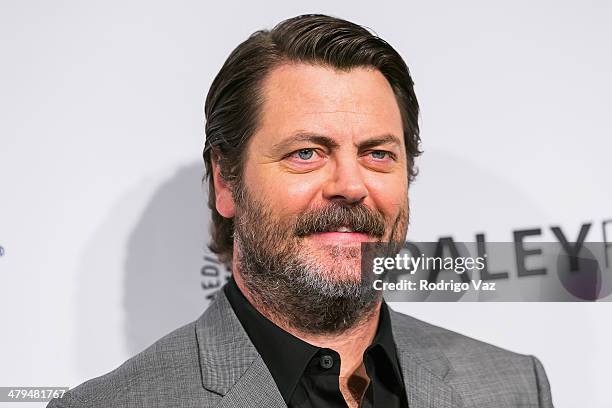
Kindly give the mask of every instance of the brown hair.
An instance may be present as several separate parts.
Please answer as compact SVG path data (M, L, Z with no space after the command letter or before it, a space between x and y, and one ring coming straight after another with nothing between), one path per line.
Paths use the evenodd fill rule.
M233 253L233 219L223 218L216 209L215 191L212 175L212 163L213 153L218 162L222 176L234 189L234 194L239 191L246 144L257 129L259 111L262 103L261 82L271 69L283 63L298 62L327 66L340 70L349 70L356 67L373 67L384 75L394 91L402 115L405 142L408 160L407 176L411 182L417 173L413 160L421 153L418 120L419 108L409 70L402 58L388 43L360 25L331 16L310 14L299 16L283 21L270 30L258 30L232 51L211 85L205 104L206 140L203 155L209 187L208 205L212 214L210 250L218 255L220 261L230 267Z

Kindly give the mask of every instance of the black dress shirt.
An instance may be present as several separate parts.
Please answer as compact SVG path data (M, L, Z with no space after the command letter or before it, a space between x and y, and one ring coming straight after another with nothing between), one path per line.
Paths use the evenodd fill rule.
M268 368L281 394L289 408L348 407L339 388L340 355L332 349L316 347L296 337L277 326L260 313L251 305L231 278L223 290L243 327ZM361 401L360 407L375 408L408 408L403 381L392 332L390 318L386 303L383 301L377 330L374 340L364 353L363 360L370 382Z

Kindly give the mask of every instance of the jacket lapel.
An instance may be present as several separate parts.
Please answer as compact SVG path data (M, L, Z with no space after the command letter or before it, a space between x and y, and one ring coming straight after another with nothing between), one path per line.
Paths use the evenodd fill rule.
M196 336L198 344L203 387L223 397L218 407L287 408L271 374L241 325L223 291L219 290L216 297L196 323Z
M221 408L288 408L285 403L268 369L235 315L223 291L219 290L215 299L196 323L196 335L198 344L203 387L223 397L217 407ZM423 328L423 323L408 316L402 315L390 309L390 313L393 333L398 353L410 408L460 408L464 406L460 396L447 382L453 375L451 364Z
M272 377L264 363L262 358L258 357L253 363L245 372L244 374L223 398L217 408L249 408L253 407L260 408L287 408L287 407Z
M408 316L402 315L390 309L393 334L400 360L408 401L410 408L460 408L464 406L460 396L447 382L454 375L447 357L442 353L422 327L423 323Z

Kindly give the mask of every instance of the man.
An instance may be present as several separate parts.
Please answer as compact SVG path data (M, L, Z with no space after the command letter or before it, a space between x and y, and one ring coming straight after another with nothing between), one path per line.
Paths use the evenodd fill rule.
M53 407L375 407L552 407L549 385L543 367L535 357L515 354L392 311L361 275L361 242L404 242L408 225L408 187L415 174L414 161L419 154L418 105L409 71L401 57L391 46L359 25L323 15L306 15L284 21L270 31L258 31L233 51L212 84L206 102L206 142L204 157L209 183L209 205L212 211L212 249L232 270L233 277L198 320L171 333L109 374L86 382L49 405Z

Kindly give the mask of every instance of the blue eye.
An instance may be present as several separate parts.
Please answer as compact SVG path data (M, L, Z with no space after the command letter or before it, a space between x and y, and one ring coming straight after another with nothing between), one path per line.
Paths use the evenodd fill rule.
M314 153L314 150L312 149L302 149L301 151L300 149L297 153L300 159L304 160L308 160L311 159Z
M378 150L371 152L373 158L378 159L384 159L387 154L387 152Z

